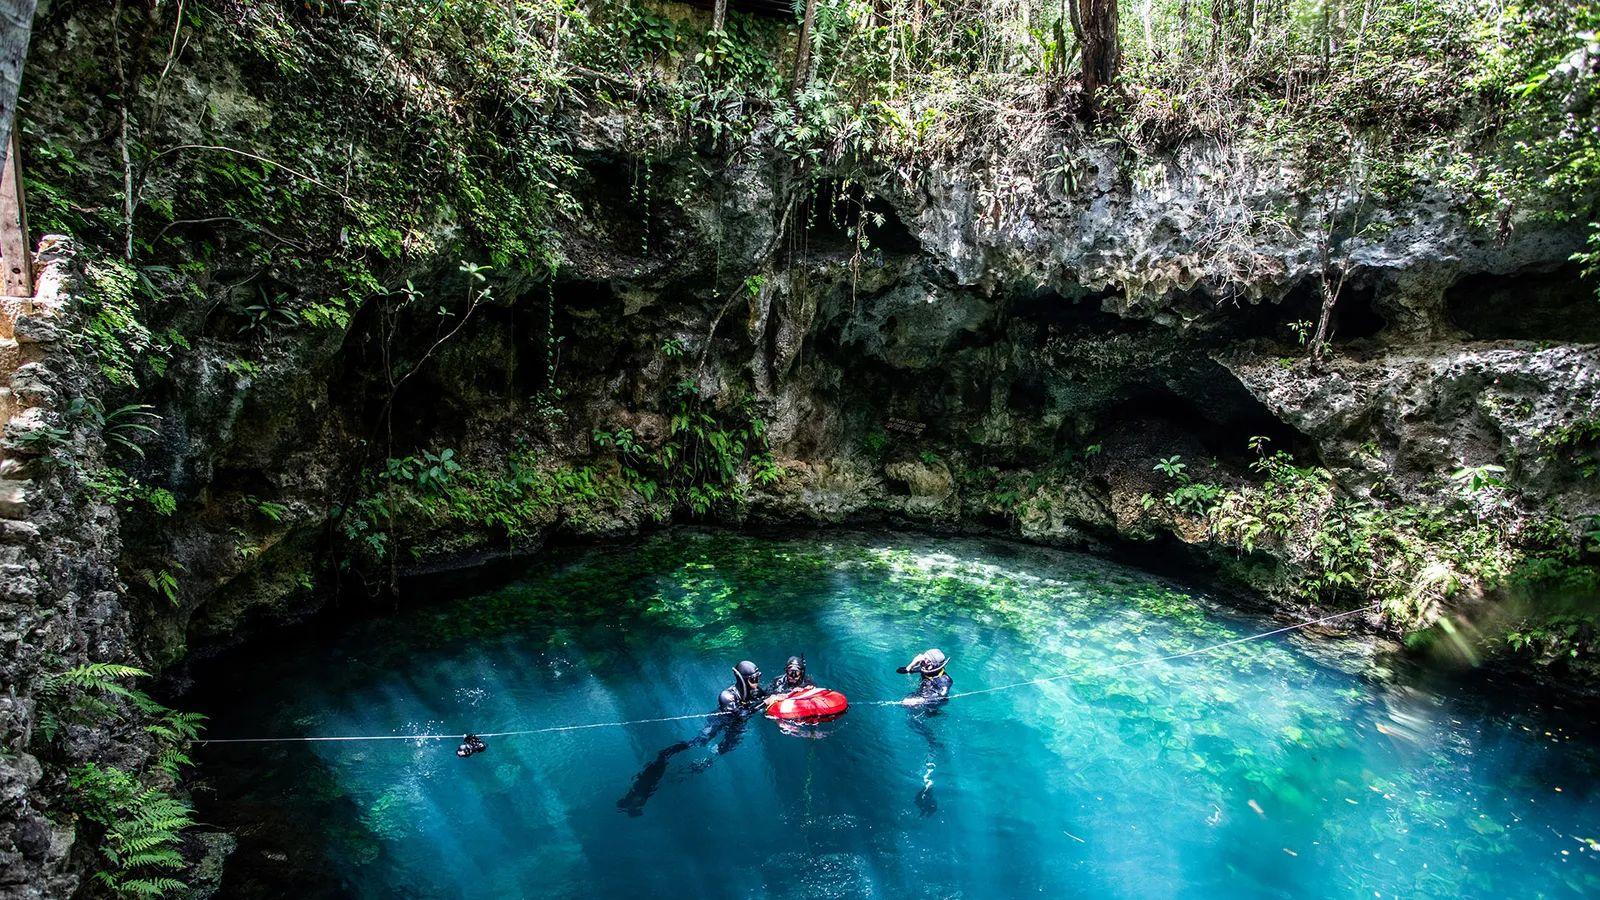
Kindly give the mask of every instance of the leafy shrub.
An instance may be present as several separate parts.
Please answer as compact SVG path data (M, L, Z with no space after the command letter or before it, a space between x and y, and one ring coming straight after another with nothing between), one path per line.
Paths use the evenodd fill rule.
M146 485L119 468L112 465L88 474L84 483L90 492L105 502L127 509L137 502L142 502L159 516L170 516L176 509L176 497L166 489Z
M91 260L85 268L89 290L79 298L84 313L82 330L77 336L86 355L95 361L101 373L111 384L126 388L138 388L137 366L140 356L152 347L153 337L150 329L140 321L140 307L136 293L140 284L137 271L128 262L101 255Z

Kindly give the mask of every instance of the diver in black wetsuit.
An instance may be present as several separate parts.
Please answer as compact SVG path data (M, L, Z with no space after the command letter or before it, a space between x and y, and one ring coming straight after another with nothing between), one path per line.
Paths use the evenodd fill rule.
M788 657L784 672L775 678L769 691L770 695L778 695L805 688L815 687L814 683L807 673L804 655Z
M761 685L761 671L752 661L742 661L733 669L735 676L734 683L722 691L718 701L719 711L726 713L739 713L748 714L762 707L768 693Z
M617 803L618 809L633 817L642 815L645 805L659 787L672 757L689 749L706 746L719 737L715 750L717 756L733 751L741 741L751 715L762 707L767 694L760 686L761 673L752 661L742 661L734 668L735 682L719 694L718 708L698 735L691 739L676 742L662 749L636 776L629 790ZM708 768L715 757L697 762L689 768L691 772L698 773Z
M915 691L902 700L902 705L919 706L942 701L948 697L953 680L945 671L948 661L944 653L938 649L930 649L916 655L910 663L897 669L900 674L919 674L920 679Z
M900 702L909 708L908 724L929 745L922 776L922 786L914 801L923 816L929 816L937 811L937 804L933 795L935 754L942 748L927 719L937 715L949 695L953 679L945 672L949 660L941 650L929 649L917 654L910 663L897 669L900 674L916 674L920 676L916 689Z

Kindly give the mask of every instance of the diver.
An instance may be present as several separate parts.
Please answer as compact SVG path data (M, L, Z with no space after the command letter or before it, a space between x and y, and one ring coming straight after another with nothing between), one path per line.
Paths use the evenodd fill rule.
M677 741L660 750L635 777L628 791L616 803L619 810L633 817L642 815L646 804L658 789L674 756L688 750L716 743L714 756L697 761L688 768L692 775L707 770L716 757L735 750L743 737L752 714L762 706L767 694L760 686L761 673L752 661L742 661L734 668L735 682L719 694L717 711L710 714L706 724L695 738Z
M814 683L807 673L804 655L789 657L786 662L784 672L775 679L768 693L774 697L805 688L815 687Z
M920 788L914 799L914 803L925 818L937 812L937 802L933 791L937 757L943 749L928 720L940 713L940 708L949 697L952 680L945 670L949 660L941 650L934 648L919 653L908 664L897 669L900 674L916 674L920 676L916 689L900 702L908 708L908 726L927 743Z
M910 663L897 669L900 674L918 674L920 679L916 689L901 702L904 706L918 706L940 703L948 697L953 680L945 671L949 660L941 650L935 648L926 650L916 655Z
M485 742L477 735L469 733L463 736L462 742L458 747L456 755L462 759L478 753L484 752L487 748Z
M761 707L768 694L761 686L761 672L753 662L746 660L740 662L733 669L735 676L734 683L722 691L718 700L719 711L725 714L738 714L747 715Z

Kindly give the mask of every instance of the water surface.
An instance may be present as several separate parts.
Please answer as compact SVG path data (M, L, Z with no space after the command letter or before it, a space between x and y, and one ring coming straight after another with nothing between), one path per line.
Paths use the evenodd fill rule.
M1427 689L1359 641L1286 635L1185 659L1125 666L1283 625L1235 613L1199 591L1096 558L997 543L898 535L848 535L769 541L717 533L673 532L628 547L566 552L469 596L408 607L382 620L301 630L203 675L196 701L212 716L211 736L462 733L629 720L709 711L739 658L754 658L770 679L790 653L805 652L817 681L848 693L855 707L839 722L796 736L763 719L706 737L700 719L491 739L488 753L459 761L452 741L207 746L202 752L201 818L242 835L224 881L228 896L499 897L1568 897L1600 892L1600 754L1578 710L1453 688ZM954 700L933 716L872 704L912 688L894 669L928 645L947 651L958 692L1059 674L1064 680Z

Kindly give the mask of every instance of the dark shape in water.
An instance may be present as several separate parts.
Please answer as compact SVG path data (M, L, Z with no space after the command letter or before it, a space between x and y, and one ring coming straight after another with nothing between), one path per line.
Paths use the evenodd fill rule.
M657 790L668 769L670 760L678 754L693 748L706 746L721 735L715 751L717 756L732 752L740 743L748 726L749 717L745 715L720 715L712 715L709 722L695 738L676 742L662 749L635 777L629 790L616 804L618 809L633 817L642 816L645 806ZM698 774L709 768L715 756L697 762L688 768L691 773Z

